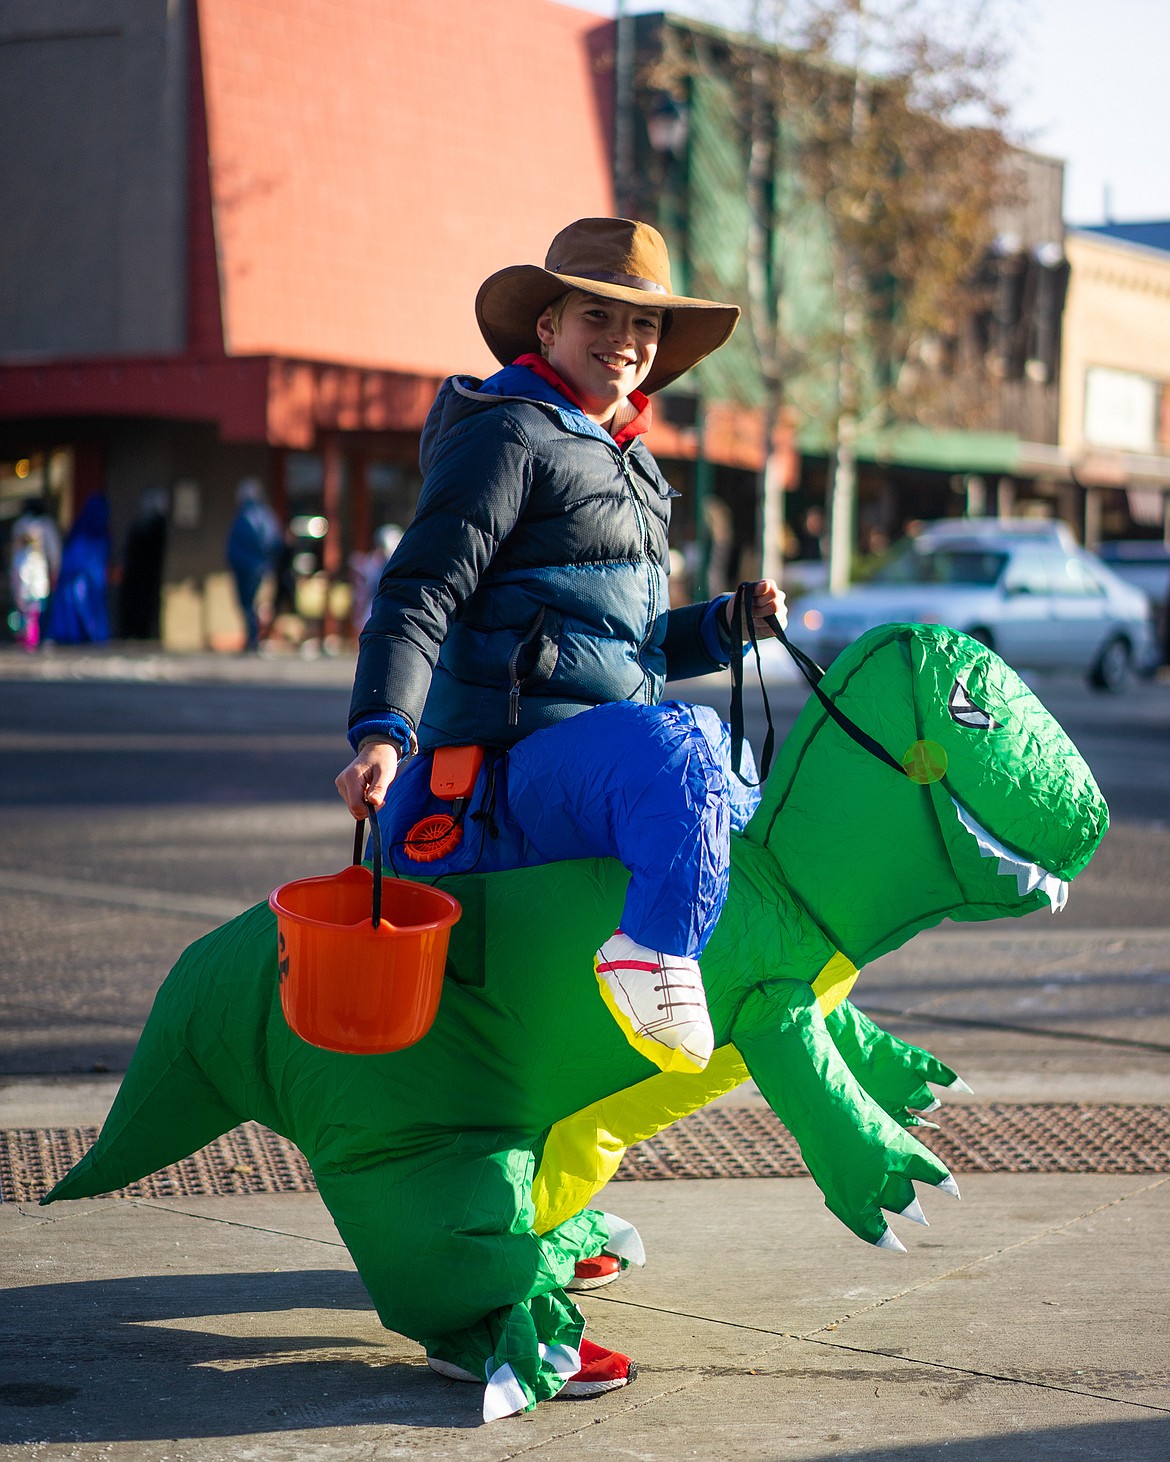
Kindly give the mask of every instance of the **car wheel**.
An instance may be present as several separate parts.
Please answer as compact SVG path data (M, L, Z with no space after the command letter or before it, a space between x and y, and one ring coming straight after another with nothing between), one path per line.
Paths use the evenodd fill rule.
M981 644L989 649L994 649L994 643L993 636L990 630L985 627L977 626L968 631L969 636L977 641Z
M1123 637L1117 636L1107 643L1089 671L1088 680L1091 687L1104 692L1117 693L1125 687L1132 669L1132 652L1129 642Z

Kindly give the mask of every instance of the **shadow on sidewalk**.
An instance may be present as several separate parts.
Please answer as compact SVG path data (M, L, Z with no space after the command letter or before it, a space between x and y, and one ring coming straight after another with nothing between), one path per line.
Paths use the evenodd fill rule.
M289 1270L271 1274L159 1275L30 1286L6 1293L0 1372L0 1443L107 1442L250 1435L297 1430L384 1424L415 1427L464 1428L480 1425L481 1393L475 1388L442 1381L427 1370L418 1347L381 1329L359 1278L349 1271Z

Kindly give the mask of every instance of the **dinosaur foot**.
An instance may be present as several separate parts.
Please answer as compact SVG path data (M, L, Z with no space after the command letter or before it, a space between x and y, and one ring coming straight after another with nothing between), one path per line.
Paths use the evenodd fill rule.
M621 1275L625 1266L621 1260L614 1255L603 1253L593 1257L580 1259L576 1262L573 1277L564 1287L567 1291L587 1291L602 1287L618 1279Z
M553 1357L552 1348L544 1351L543 1358L563 1374L572 1362L578 1363L553 1399L590 1399L625 1386L636 1378L637 1368L633 1360L619 1352L607 1350L582 1337L578 1350L565 1346L555 1348L562 1354ZM526 1399L510 1365L504 1364L487 1377L483 1411L485 1422L501 1418L526 1409ZM428 1366L436 1373L448 1379L475 1384L484 1384L484 1380L462 1367L437 1357L428 1356Z
M583 1337L580 1343L581 1369L568 1380L556 1399L588 1399L620 1388L633 1382L637 1375L637 1366L632 1359L619 1352L608 1350L593 1343Z

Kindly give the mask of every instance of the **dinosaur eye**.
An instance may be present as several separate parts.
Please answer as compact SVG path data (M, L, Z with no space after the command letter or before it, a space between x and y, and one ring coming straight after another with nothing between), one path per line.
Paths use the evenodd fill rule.
M962 679L956 678L948 699L948 710L953 721L957 724L971 729L988 730L999 729L1002 723L997 722L992 716L973 701Z

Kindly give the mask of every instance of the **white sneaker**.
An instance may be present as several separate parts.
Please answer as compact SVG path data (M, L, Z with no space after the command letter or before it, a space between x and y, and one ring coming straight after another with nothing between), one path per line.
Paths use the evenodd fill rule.
M602 997L631 1045L664 1071L697 1073L705 1068L713 1052L714 1039L698 962L688 957L666 955L641 946L619 929L598 949L594 963Z

